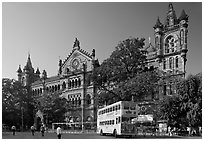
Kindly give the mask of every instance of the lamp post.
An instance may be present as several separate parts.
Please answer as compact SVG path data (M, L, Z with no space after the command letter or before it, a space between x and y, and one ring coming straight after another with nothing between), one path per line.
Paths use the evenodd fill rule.
M83 62L83 86L82 99L81 106L82 104L82 134L84 131L84 121L83 123L84 119L84 101L85 97L84 99L86 88L86 79L85 81L86 73L86 66Z
M23 125L24 127L23 119L24 121L23 116L23 107L21 107L21 114L22 126L21 124L22 128L22 132L23 130Z

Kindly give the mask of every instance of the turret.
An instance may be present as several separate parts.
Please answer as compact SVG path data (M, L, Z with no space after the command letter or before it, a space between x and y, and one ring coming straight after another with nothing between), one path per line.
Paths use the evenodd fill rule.
M162 54L161 40L162 38L161 37L163 33L163 25L160 21L159 17L158 16L156 23L154 27L153 27L155 31L155 48L156 48L158 52L157 53L158 56L161 56Z
M60 58L59 62L59 66L58 75L61 75L62 73L62 60Z
M22 72L20 64L19 67L17 71L18 79L19 82L21 82L22 76Z
M172 3L169 3L167 15L166 19L165 26L172 26L177 24L177 19L176 14L174 10L173 5Z
M41 78L44 79L48 78L47 77L47 72L44 70L43 70Z
M181 55L183 59L184 65L184 70L185 72L185 68L186 62L187 60L186 55L188 51L187 46L187 38L188 28L187 30L188 26L188 18L189 16L184 12L186 11L182 10L181 14L178 20L179 20L180 28L180 44L182 49L181 50Z
M39 68L37 68L36 73L37 78L40 78L40 73Z
M92 60L95 60L95 49L92 50L92 54L91 57L92 55Z

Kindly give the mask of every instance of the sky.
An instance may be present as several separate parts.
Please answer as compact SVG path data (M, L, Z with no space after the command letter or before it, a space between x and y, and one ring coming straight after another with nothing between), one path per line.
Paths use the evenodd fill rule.
M2 77L4 78L17 79L17 70L19 66L23 69L26 64L29 52L30 54L32 65L36 71L38 66L40 72L46 70L49 78L51 76L57 75L59 59L65 60L72 50L75 38L79 39L81 48L91 53L94 48L96 51L96 58L98 58L100 63L102 63L104 59L108 58L115 49L119 42L131 37L145 38L147 46L149 37L151 37L151 41L154 45L154 26L158 17L163 24L165 20L169 3L167 2L116 2L110 3L100 2L94 3L86 2L84 3L80 2L76 3L70 2L48 2L50 3L42 2L15 2L2 2ZM187 65L186 67L187 75L202 72L202 2L173 2L173 4L177 17L179 17L183 8L189 17Z

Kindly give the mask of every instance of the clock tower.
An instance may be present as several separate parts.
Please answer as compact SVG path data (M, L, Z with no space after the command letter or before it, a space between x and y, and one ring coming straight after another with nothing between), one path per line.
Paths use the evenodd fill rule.
M148 47L146 49L147 51L148 67L156 67L163 72L171 76L176 76L185 77L186 69L186 63L187 61L186 56L188 51L187 46L188 20L188 16L183 9L179 18L177 18L176 13L172 4L173 3L169 3L168 10L165 21L164 23L161 23L159 17L157 18L156 23L153 28L154 28L155 44L154 46L150 43ZM164 94L162 95L172 95L174 92L174 87L172 82L168 82L161 85L163 85L160 91L162 93L158 95ZM164 96L160 96L158 97L162 97Z
M159 64L158 67L165 72L176 75L180 75L185 78L186 69L185 71L186 63L187 59L186 58L187 51L188 51L187 47L187 43L188 23L188 14L187 16L184 10L183 10L179 18L176 17L176 14L174 9L172 3L169 3L167 15L166 20L164 24L162 24L158 18L156 23L154 27L155 35L155 46L157 49L157 59Z

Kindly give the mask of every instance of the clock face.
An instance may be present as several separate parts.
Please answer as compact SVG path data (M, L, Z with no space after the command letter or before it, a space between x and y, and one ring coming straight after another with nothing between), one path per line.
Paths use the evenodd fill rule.
M77 69L79 65L79 63L78 59L74 59L72 62L72 67L75 69Z

